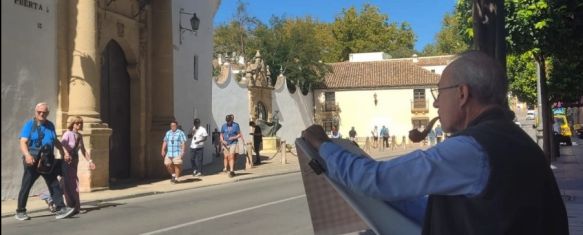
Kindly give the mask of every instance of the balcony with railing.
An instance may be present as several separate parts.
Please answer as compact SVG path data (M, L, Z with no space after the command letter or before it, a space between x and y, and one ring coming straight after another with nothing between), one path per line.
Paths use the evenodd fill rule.
M411 112L414 113L428 113L429 111L429 106L428 108L429 102L425 99L415 99L411 101Z

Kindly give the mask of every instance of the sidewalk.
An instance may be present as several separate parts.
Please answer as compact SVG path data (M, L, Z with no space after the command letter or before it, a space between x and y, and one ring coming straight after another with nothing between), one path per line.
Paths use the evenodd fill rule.
M178 191L240 181L290 173L299 172L298 157L288 152L286 155L287 164L282 164L281 154L274 155L274 153L262 154L262 164L244 171L244 162L243 158L239 157L236 164L237 175L231 179L227 174L221 172L223 161L222 157L218 158L214 158L212 163L204 166L203 172L217 172L199 177L193 177L191 173L183 172L186 174L180 177L180 183L174 184L170 184L170 178L162 180L134 180L114 185L107 190L96 191L88 193L81 193L82 209L86 209L90 210L103 207L110 206L110 203L102 203L109 201ZM27 209L28 213L48 211L46 203L36 195L28 198ZM17 201L16 199L2 201L1 208L2 218L14 216L17 205Z
M583 139L573 138L573 146L561 146L561 156L551 164L558 168L553 170L567 210L569 223L570 234L583 234Z

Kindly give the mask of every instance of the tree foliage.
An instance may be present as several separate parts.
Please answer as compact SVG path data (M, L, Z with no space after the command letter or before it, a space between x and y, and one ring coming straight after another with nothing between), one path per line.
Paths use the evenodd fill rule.
M519 55L512 54L507 56L507 69L508 77L510 85L508 90L520 100L530 105L535 105L537 101L537 88L536 65L533 59L532 53L526 51L526 53Z
M446 13L442 22L442 28L437 34L435 38L435 42L426 46L423 50L422 55L430 56L433 55L456 54L464 51L469 48L469 44L464 39L463 35L464 31L460 29L459 23L459 19L455 15L451 13Z
M253 57L258 49L265 62L269 65L273 82L279 74L284 74L290 82L298 86L305 92L321 80L330 71L330 67L324 63L338 62L347 60L349 53L371 52L378 51L388 52L394 57L410 57L414 52L413 47L415 40L415 35L409 24L405 22L400 24L388 22L388 16L380 13L377 7L367 4L363 6L361 11L357 11L355 7L346 9L331 23L322 23L310 17L294 18L289 18L273 16L267 25L246 14L246 3L240 1L236 14L231 22L216 27L214 35L214 45L215 53L230 54L234 52L239 55L244 55L247 61Z
M508 38L507 42L510 50L515 53L522 53L526 51L532 51L535 60L543 63L550 59L549 71L541 71L549 75L548 84L550 101L576 101L582 96L581 74L583 74L583 61L580 53L583 49L583 43L577 38L581 38L581 25L577 26L575 19L576 11L583 11L583 2L576 5L570 1L546 0L507 0L505 4L508 10L507 22Z
M322 28L322 24L314 20L310 17L291 19L272 17L270 24L272 28L260 27L253 32L255 40L254 45L254 49L262 51L265 62L271 67L272 81L280 74L284 74L288 79L292 83L299 86L305 94L315 84L321 81L325 75L330 70L329 66L322 62L322 58L325 56L323 41L317 39L318 36L323 37L326 35L316 33L318 29Z
M506 39L509 55L507 61L507 68L513 94L526 99L522 101L531 102L528 97L532 97L532 87L536 88L536 82L520 80L530 78L531 71L525 66L512 67L510 63L516 63L518 58L526 61L525 54L532 56L530 60L533 65L535 60L548 66L548 71L541 71L548 75L549 101L571 101L578 100L583 94L581 85L583 70L583 59L580 54L583 49L583 40L579 40L583 35L581 25L581 13L576 14L583 11L583 3L565 0L504 0L506 15L505 19L507 35ZM472 5L474 0L458 0L455 15L459 22L459 31L463 33L463 39L471 45L473 39L472 22ZM529 82L533 82L531 86L525 86Z
M337 42L334 52L339 53L337 56L337 61L348 60L349 53L370 52L382 51L388 53L397 58L411 56L414 52L413 48L416 38L409 24L405 22L400 25L388 22L388 15L380 13L377 7L369 4L365 4L359 13L355 7L346 9L336 18L332 25L332 32Z

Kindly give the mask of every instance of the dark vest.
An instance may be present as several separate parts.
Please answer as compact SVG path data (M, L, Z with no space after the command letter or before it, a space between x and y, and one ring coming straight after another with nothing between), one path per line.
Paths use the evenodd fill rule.
M429 196L423 229L423 234L467 235L474 234L494 235L499 234L530 234L553 235L568 234L568 224L566 211L553 174L539 146L517 125L508 116L502 109L494 108L483 113L470 123L468 128L455 135L471 136L480 144L488 155L490 167L490 175L485 189L476 197L435 195Z

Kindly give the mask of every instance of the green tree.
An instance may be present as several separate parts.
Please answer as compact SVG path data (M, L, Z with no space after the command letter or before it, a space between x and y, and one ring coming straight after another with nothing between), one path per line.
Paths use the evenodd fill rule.
M414 52L415 35L408 23L403 23L399 25L395 23L388 23L388 15L380 13L377 7L369 4L365 4L359 13L354 6L345 10L337 17L332 25L332 32L337 42L335 51L338 53L337 57L337 61L342 61L347 60L350 53L367 52L381 51L386 52L395 57L411 56Z
M330 70L329 66L322 62L322 58L329 52L325 52L325 47L326 40L321 39L331 39L326 34L318 33L319 29L325 28L322 24L314 20L310 17L291 19L272 17L270 23L272 28L262 27L258 27L253 34L257 40L254 44L256 49L261 51L265 61L271 67L272 81L280 74L284 74L290 82L300 87L305 94L316 84L322 81L323 78Z
M512 54L507 56L507 70L509 82L509 91L514 95L520 100L530 105L535 105L537 102L537 88L536 65L533 59L532 53L528 52L520 55L516 55Z
M213 34L214 48L214 52L217 54L226 54L234 52L240 54L248 55L254 53L247 49L247 45L251 39L250 38L250 32L263 24L255 17L250 16L247 12L247 3L238 0L237 10L231 22L216 27Z
M469 44L467 44L463 37L463 31L460 31L458 19L454 14L450 13L446 13L442 22L442 28L437 34L435 38L435 42L426 46L423 50L422 54L427 56L432 55L455 54L465 51L469 48Z

